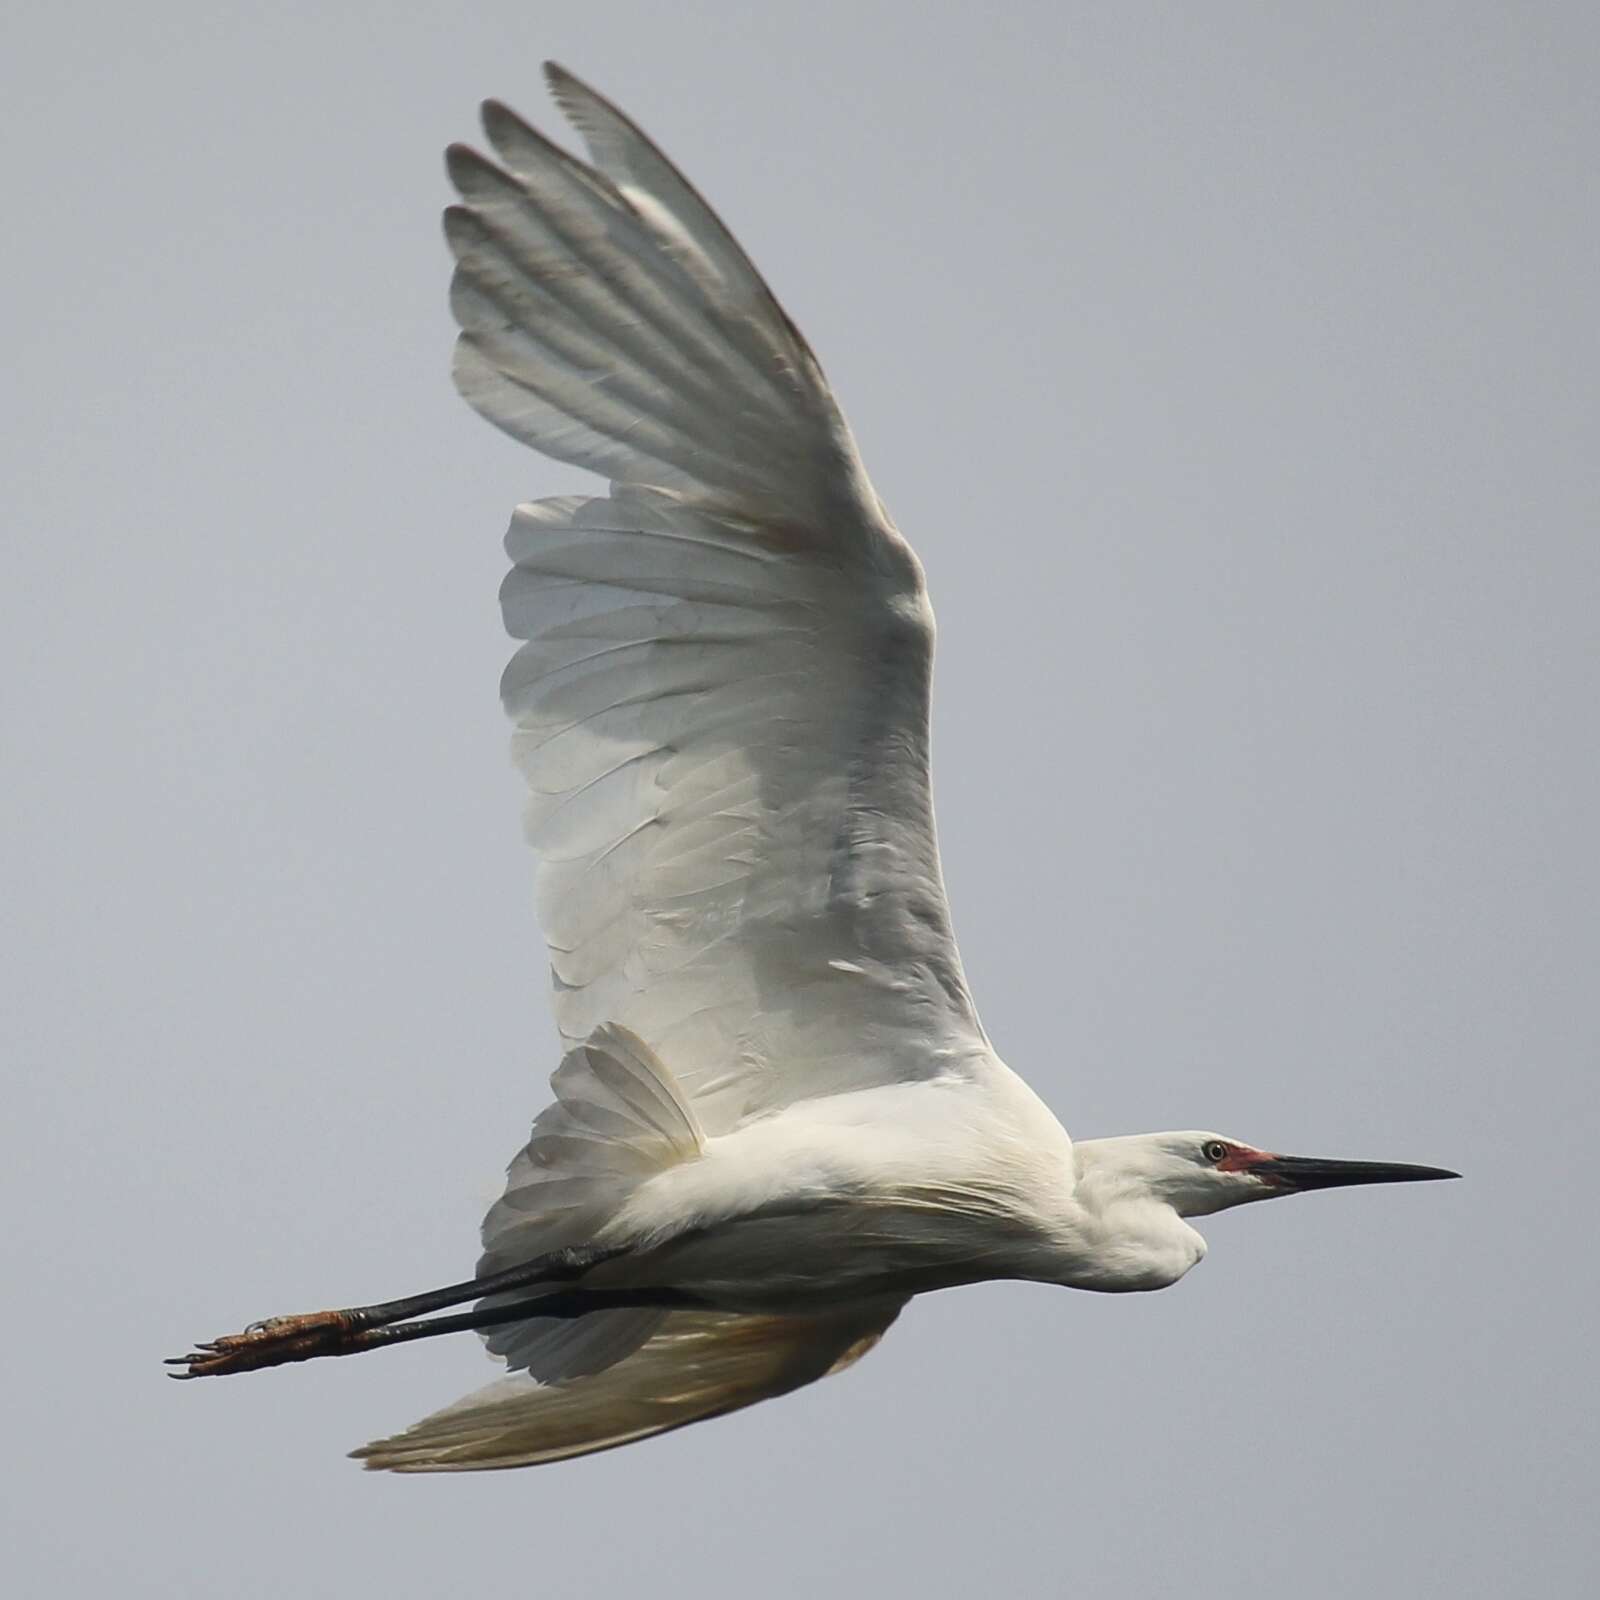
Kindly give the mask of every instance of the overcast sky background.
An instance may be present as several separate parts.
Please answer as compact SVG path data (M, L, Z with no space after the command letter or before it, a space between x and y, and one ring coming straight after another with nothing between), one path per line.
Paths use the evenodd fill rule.
M1596 10L1576 5L524 4L12 5L0 40L6 582L0 590L4 1040L0 1256L7 1306L0 1542L16 1595L589 1595L1579 1596L1595 1581L1600 616ZM1203 1125L1282 1150L1456 1165L1464 1183L1323 1195L1210 1220L1211 1259L1167 1294L1110 1298L1003 1284L923 1300L850 1375L728 1419L573 1465L453 1479L368 1476L341 1456L493 1375L470 1337L220 1383L169 1385L158 1359L256 1316L397 1294L465 1274L480 1213L545 1094L556 1045L498 699L500 536L514 501L587 485L493 432L450 389L441 153L492 93L555 129L537 67L550 54L596 82L651 129L729 219L824 359L882 495L924 559L940 621L935 774L947 875L969 973L995 1044L1081 1135Z

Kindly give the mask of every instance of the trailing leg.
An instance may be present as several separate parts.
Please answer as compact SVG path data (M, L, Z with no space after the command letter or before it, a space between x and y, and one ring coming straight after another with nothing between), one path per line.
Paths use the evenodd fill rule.
M685 1301L653 1299L650 1295L675 1291L592 1291L564 1295L556 1290L505 1306L427 1322L407 1322L449 1306L518 1289L577 1282L594 1266L626 1253L627 1247L586 1245L561 1248L507 1270L395 1300L370 1305L264 1319L242 1332L199 1344L187 1355L166 1362L188 1370L169 1375L184 1378L233 1373L332 1355L342 1355L439 1333L490 1326L535 1315L567 1318L607 1307L678 1304Z

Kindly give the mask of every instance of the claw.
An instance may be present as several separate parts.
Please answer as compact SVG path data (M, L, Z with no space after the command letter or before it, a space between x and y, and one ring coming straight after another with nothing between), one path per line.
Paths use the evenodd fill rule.
M341 1353L340 1347L353 1330L350 1319L344 1313L329 1311L301 1315L272 1317L251 1324L244 1332L198 1343L188 1355L166 1359L164 1364L188 1369L167 1375L184 1379L241 1372Z

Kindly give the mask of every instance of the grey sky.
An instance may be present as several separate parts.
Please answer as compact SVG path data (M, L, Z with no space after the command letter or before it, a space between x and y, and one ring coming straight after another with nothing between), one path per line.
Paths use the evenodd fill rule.
M0 1520L9 1586L30 1595L796 1595L1577 1596L1594 1582L1597 968L1600 610L1595 12L1569 5L645 5L16 6L0 60L6 187L3 668L4 1036L0 1257L10 1313ZM556 1048L498 702L500 535L514 501L584 483L492 432L450 391L440 151L495 93L554 130L536 64L553 54L632 110L720 207L822 354L882 494L925 560L941 625L935 771L946 869L969 976L999 1050L1081 1134L1206 1125L1282 1150L1456 1165L1463 1184L1318 1196L1210 1220L1211 1259L1174 1291L1119 1299L1000 1285L921 1301L857 1371L786 1400L607 1457L523 1473L411 1481L364 1475L341 1455L491 1375L472 1339L181 1389L157 1359L252 1316L402 1292L464 1273L484 1205L544 1095Z

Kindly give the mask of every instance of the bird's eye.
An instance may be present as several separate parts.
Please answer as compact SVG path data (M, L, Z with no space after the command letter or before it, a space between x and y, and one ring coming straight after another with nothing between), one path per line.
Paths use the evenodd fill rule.
M1213 1140L1204 1144L1202 1152L1206 1160L1214 1164L1219 1163L1229 1154L1229 1147L1221 1141Z

